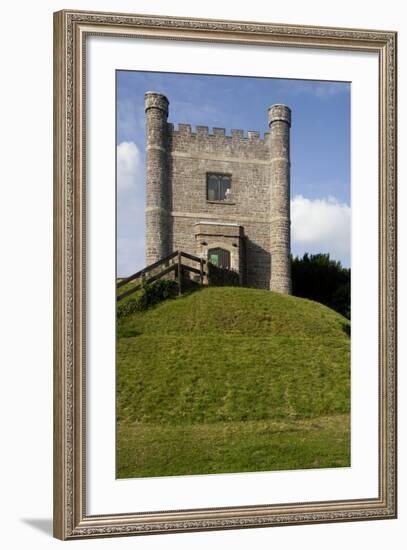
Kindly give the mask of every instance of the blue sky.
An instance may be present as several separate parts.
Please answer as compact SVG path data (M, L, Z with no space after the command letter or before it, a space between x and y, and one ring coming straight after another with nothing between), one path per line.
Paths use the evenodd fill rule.
M345 266L350 266L350 83L223 76L117 71L117 239L117 275L129 274L144 266L145 144L144 93L149 90L159 91L169 98L169 122L214 127L224 127L229 135L231 129L255 130L263 133L268 131L267 108L274 103L286 103L292 111L291 146L291 182L292 254L328 252Z

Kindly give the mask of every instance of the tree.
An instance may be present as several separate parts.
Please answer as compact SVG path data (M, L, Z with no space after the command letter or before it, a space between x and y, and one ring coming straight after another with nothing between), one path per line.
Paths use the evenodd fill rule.
M321 253L312 255L305 253L302 258L298 257L292 258L292 277L293 295L310 299L321 303L337 311L348 318L350 318L350 269L344 268L339 261L330 259L330 255Z

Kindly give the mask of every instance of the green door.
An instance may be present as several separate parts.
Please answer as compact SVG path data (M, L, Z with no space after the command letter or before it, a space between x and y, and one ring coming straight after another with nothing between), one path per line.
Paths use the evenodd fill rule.
M230 269L230 253L229 251L219 247L220 248L213 248L208 251L208 256L209 262L218 267L225 269Z

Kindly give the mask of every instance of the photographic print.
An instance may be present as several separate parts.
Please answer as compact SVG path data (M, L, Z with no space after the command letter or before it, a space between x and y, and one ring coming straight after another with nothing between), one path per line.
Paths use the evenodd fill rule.
M62 540L395 518L397 514L396 347L396 157L397 33L390 31L63 10L54 14L54 536Z
M350 285L351 279L350 82L341 82L117 70L116 75L116 254L116 477L121 478L156 477L324 468L343 468L351 466L350 440L351 320Z

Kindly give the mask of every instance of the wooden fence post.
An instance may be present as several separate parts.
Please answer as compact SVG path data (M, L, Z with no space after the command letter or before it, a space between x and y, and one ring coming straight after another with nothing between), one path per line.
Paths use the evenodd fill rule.
M178 285L178 294L181 295L182 293L182 261L181 252L178 252L178 267L177 271Z
M204 283L203 274L203 260L204 259L200 258L200 284L202 287Z

